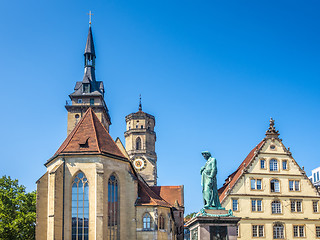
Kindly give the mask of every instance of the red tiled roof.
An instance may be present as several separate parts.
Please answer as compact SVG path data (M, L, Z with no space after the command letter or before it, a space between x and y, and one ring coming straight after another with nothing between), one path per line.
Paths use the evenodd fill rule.
M55 156L61 154L85 154L104 153L109 154L123 158L126 158L122 153L108 132L102 124L92 109L93 108L89 108L85 113L81 120L69 135L60 147L55 154Z
M184 206L183 195L183 186L151 186L152 191L154 192L162 198L172 205L175 205L176 201L178 202L179 206Z
M220 202L224 201L223 200L227 195L227 193L228 189L232 189L233 187L241 176L242 176L244 168L248 166L254 158L256 154L254 153L259 150L260 150L265 142L265 140L262 140L255 148L251 150L251 151L248 155L240 165L237 170L230 175L229 176L225 181L224 185L218 190Z
M139 179L138 180L138 197L137 205L144 205L157 206L172 207L172 205L167 202L161 197L153 191L152 190L146 183Z

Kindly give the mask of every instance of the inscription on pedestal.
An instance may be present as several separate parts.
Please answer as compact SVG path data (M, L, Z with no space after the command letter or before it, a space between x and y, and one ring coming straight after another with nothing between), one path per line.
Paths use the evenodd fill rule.
M228 235L227 226L210 226L210 240L228 240Z

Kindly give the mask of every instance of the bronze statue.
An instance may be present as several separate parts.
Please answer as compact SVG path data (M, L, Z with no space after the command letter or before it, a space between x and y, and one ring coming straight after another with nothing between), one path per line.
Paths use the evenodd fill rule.
M202 167L200 172L202 176L201 181L202 189L204 204L204 208L209 209L220 209L222 208L220 202L217 187L217 181L216 177L217 173L217 162L215 158L211 157L211 153L207 151L203 151L205 152L202 152L203 157L207 160L206 165Z

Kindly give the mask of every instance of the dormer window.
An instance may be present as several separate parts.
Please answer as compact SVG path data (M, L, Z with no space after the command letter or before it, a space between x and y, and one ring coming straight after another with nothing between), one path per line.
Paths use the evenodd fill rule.
M86 93L90 93L90 84L86 83L84 84L83 85L83 92Z

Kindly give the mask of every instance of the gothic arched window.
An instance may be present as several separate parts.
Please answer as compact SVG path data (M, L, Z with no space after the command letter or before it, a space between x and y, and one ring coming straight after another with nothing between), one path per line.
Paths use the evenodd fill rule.
M73 181L72 186L72 240L88 240L88 235L89 215L89 188L88 181L85 175L81 172L76 175Z
M118 240L120 239L119 228L120 221L119 220L119 187L117 179L114 175L111 175L108 181L108 232L109 240Z
M151 217L149 213L145 213L147 214L144 214L143 219L143 229L151 229Z
M162 213L159 218L159 229L165 229L164 215L163 217Z
M141 138L139 137L137 137L136 142L136 150L141 150Z

